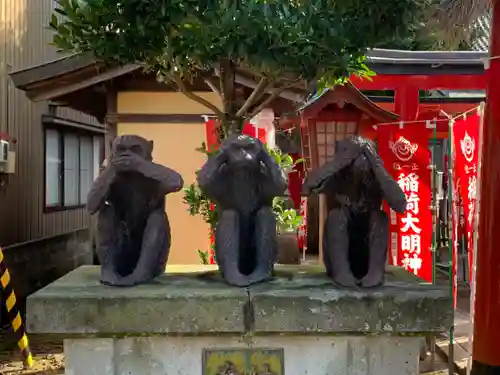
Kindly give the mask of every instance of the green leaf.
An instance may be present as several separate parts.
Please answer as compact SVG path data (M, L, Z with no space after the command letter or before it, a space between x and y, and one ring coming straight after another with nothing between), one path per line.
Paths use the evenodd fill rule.
M50 25L52 28L57 29L58 24L58 20L56 14L52 14L51 18Z
M205 265L209 264L209 255L208 251L203 251L199 249L197 249L197 252L200 258L201 263Z
M64 9L60 8L56 8L55 7L54 12L59 14L63 16L67 16L66 10L65 12ZM51 16L55 16L54 14Z

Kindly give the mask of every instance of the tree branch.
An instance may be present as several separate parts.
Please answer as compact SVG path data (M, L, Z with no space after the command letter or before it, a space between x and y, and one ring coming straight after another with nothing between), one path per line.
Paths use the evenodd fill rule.
M204 81L214 93L216 93L221 99L222 101L221 93L217 86L215 82L213 82L213 77L206 77L205 76Z
M220 63L219 70L220 68L220 89L223 107L223 112L227 115L233 116L234 94L235 72L234 67L231 61L227 59L223 59Z
M289 88L299 80L296 80L292 82L281 87L275 88L267 98L250 113L247 117L249 119L253 118L253 117L259 113L265 108L273 101L278 98L281 93L288 88Z
M197 102L202 105L214 112L215 115L220 119L224 118L223 112L219 110L216 106L205 99L199 96L188 90L184 83L179 75L173 73L173 78L179 89L181 93L182 93L187 97L192 100Z
M265 77L263 77L258 84L254 89L250 96L248 97L242 106L237 112L236 115L237 117L244 116L245 114L254 103L260 99L269 85L269 80Z

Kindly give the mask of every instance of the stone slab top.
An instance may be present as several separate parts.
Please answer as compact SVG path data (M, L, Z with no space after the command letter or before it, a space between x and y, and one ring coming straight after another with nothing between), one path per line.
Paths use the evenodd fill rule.
M398 267L388 267L385 286L371 289L352 289L335 287L327 277L322 266L277 266L275 278L269 282L245 288L232 287L223 282L215 266L192 265L188 266L174 265L167 267L167 273L149 284L126 288L103 286L99 281L100 272L98 266L82 266L30 296L27 301L27 327L29 333L52 334L83 337L175 335L264 334L358 334L420 335L448 330L453 323L453 315L451 297L447 287L426 283Z

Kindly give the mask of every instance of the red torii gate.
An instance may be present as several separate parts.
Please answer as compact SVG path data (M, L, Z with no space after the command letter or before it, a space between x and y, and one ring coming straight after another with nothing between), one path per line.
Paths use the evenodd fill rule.
M395 96L393 111L399 115L402 120L411 121L418 119L421 104L419 100L419 94L421 90L486 90L486 76L484 72L484 60L488 55L483 52L459 51L448 52L430 51L408 51L373 49L368 55L368 66L378 74L370 80L364 79L355 76L351 77L351 82L360 90L394 90Z

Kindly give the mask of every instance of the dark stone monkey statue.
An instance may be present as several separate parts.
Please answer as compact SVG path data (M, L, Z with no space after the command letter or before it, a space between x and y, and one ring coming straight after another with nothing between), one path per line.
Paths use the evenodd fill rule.
M261 141L246 135L233 135L224 141L218 153L210 157L199 172L198 179L199 186L209 198L216 202L219 212L219 216L215 232L215 246L216 258L221 274L227 283L237 286L245 286L271 278L277 254L277 245L276 222L272 207L272 199L285 193L287 186L287 181L280 167L268 153Z
M328 213L325 225L323 247L323 257L328 276L338 285L349 287L360 285L364 287L373 287L383 284L388 248L389 223L386 213L380 209L384 198L394 211L402 214L406 209L406 198L404 193L396 182L385 169L382 161L378 155L375 143L360 136L351 136L337 143L333 159L308 175L303 186L303 193L308 195L313 191L326 194L328 205Z
M178 173L164 166L152 162L153 142L134 135L122 135L114 140L109 161L100 175L94 182L88 195L87 208L91 214L98 213L98 255L101 265L101 282L106 285L121 286L130 286L147 282L164 273L171 242L170 226L165 210L165 194L179 191L183 186L183 179Z

